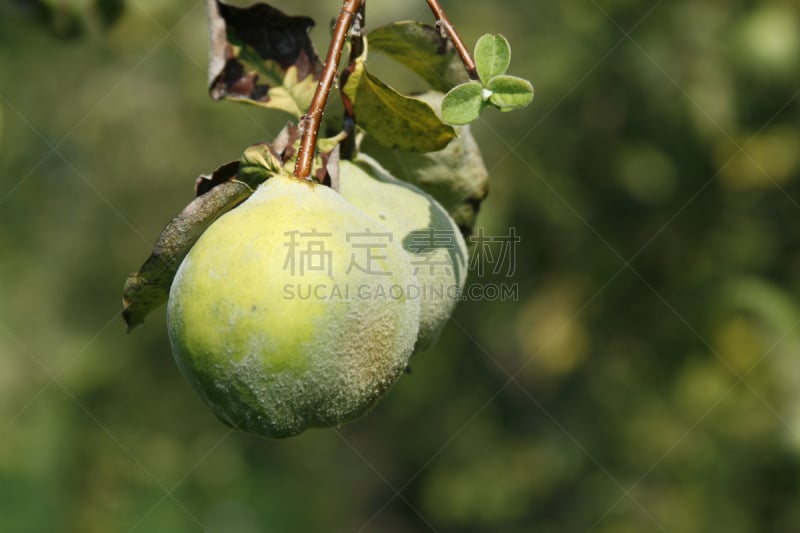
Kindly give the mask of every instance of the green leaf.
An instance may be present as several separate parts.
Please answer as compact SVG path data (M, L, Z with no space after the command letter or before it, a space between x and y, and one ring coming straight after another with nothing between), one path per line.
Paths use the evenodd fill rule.
M237 179L254 188L268 179L283 172L283 164L280 157L270 145L266 143L262 143L248 147L245 151L241 158L239 168Z
M483 96L483 88L479 82L472 81L456 87L447 93L442 102L442 116L445 121L457 125L466 124L473 121L478 118L485 104Z
M510 46L506 38L501 35L494 35L486 34L479 38L475 47L475 59L478 75L485 85L493 77L504 74L508 68L510 61Z
M487 87L491 92L489 99L490 103L497 107L502 111L508 111L527 106L532 100L534 96L534 90L532 85L529 81L513 76L504 75L495 77L488 81Z
M244 9L211 0L209 4L210 60L209 65L209 93L215 100L228 99L285 111L299 118L307 110L321 75L322 65L314 49L308 34L309 29L314 26L314 21L307 17L292 17L262 2Z
M364 52L354 63L346 78L342 91L351 104L358 124L378 141L388 147L409 151L428 152L443 149L456 135L452 127L442 122L428 104L420 100L402 95L367 72L365 64L366 56L366 38Z
M444 92L459 84L469 80L462 62L450 40L443 37L441 33L433 27L416 21L403 21L377 28L369 33L369 43L372 49L380 52L406 66L425 80L435 89Z
M145 316L168 301L170 286L180 264L185 256L203 232L217 219L243 201L252 193L252 189L242 182L235 180L238 164L234 162L220 167L212 178L201 178L198 183L202 180L218 183L196 198L176 217L165 228L155 244L152 252L139 271L128 276L123 289L123 308L122 315L129 331L144 321Z

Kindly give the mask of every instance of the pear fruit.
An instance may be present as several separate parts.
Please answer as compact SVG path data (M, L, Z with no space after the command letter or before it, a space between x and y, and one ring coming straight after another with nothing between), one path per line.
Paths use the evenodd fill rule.
M171 287L168 304L168 333L178 367L220 420L236 428L275 438L293 436L310 427L336 426L363 415L383 396L405 369L417 338L420 303L406 294L407 287L416 285L410 260L399 241L385 238L390 233L384 225L355 207L330 188L279 174L260 185L243 204L219 218L204 232L181 263ZM365 250L364 243L371 243L372 249Z
M434 197L454 219L465 238L469 238L472 234L481 204L488 194L488 172L477 144L473 136L469 125L455 126L457 136L444 149L434 152L422 153L408 152L385 147L368 134L362 139L360 147L361 151L369 154L380 162L393 175L405 182L411 183ZM431 105L434 110L440 110L444 94L431 91L415 96Z
M467 277L468 255L464 240L456 224L441 205L432 197L413 185L397 180L376 161L362 152L354 161L341 161L339 192L356 207L371 216L378 219L390 229L409 255L418 283L418 295L420 302L420 322L419 333L414 352L421 352L433 345L460 298Z

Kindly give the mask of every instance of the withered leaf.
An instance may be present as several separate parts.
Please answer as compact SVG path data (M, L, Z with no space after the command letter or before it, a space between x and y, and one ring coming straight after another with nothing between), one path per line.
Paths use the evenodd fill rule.
M168 300L170 286L182 260L203 232L217 219L243 201L252 193L252 189L242 182L231 179L218 184L196 198L177 216L167 225L159 237L151 254L139 271L128 276L123 289L123 308L122 315L129 331L144 321L145 316Z
M212 189L214 187L235 178L239 169L240 161L232 161L221 166L210 175L202 175L195 181L195 196L198 197Z
M322 64L314 49L308 33L314 22L310 17L290 16L264 3L260 3L244 8L227 5L218 0L208 0L210 42L209 59L209 93L216 100L231 99L285 111L299 117L305 112L309 105L322 71Z

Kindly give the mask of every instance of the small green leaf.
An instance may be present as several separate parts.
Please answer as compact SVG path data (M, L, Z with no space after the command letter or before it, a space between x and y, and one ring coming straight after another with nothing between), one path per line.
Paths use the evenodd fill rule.
M283 164L280 157L267 142L248 147L245 151L241 158L239 168L237 179L245 183L252 188L256 187L261 183L283 171Z
M487 87L491 92L489 99L490 103L497 107L502 111L508 111L527 106L532 100L534 96L534 90L532 85L528 80L512 76L504 75L495 77L488 81Z
M493 77L504 74L508 68L510 61L510 46L506 38L501 35L496 35L484 34L477 42L475 48L475 59L478 75L485 85Z
M372 49L378 51L408 67L430 84L432 88L444 92L461 83L469 80L462 62L450 40L443 37L441 33L433 27L416 21L403 21L377 28L369 33L369 43Z
M442 116L445 121L457 125L466 124L473 121L478 118L485 104L483 96L483 88L479 82L472 81L456 87L447 93L442 102Z

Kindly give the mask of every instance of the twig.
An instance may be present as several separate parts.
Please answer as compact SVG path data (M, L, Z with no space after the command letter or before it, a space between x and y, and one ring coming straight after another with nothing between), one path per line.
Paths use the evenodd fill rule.
M301 124L303 132L297 161L294 172L294 176L299 179L307 179L311 172L318 133L329 94L337 74L337 69L349 29L364 0L345 0L336 22L326 59L321 79L313 97L308 111L302 120Z
M438 0L426 0L437 21L437 25L449 38L455 47L467 71L469 78L473 80L479 80L475 62L465 44L447 17Z

